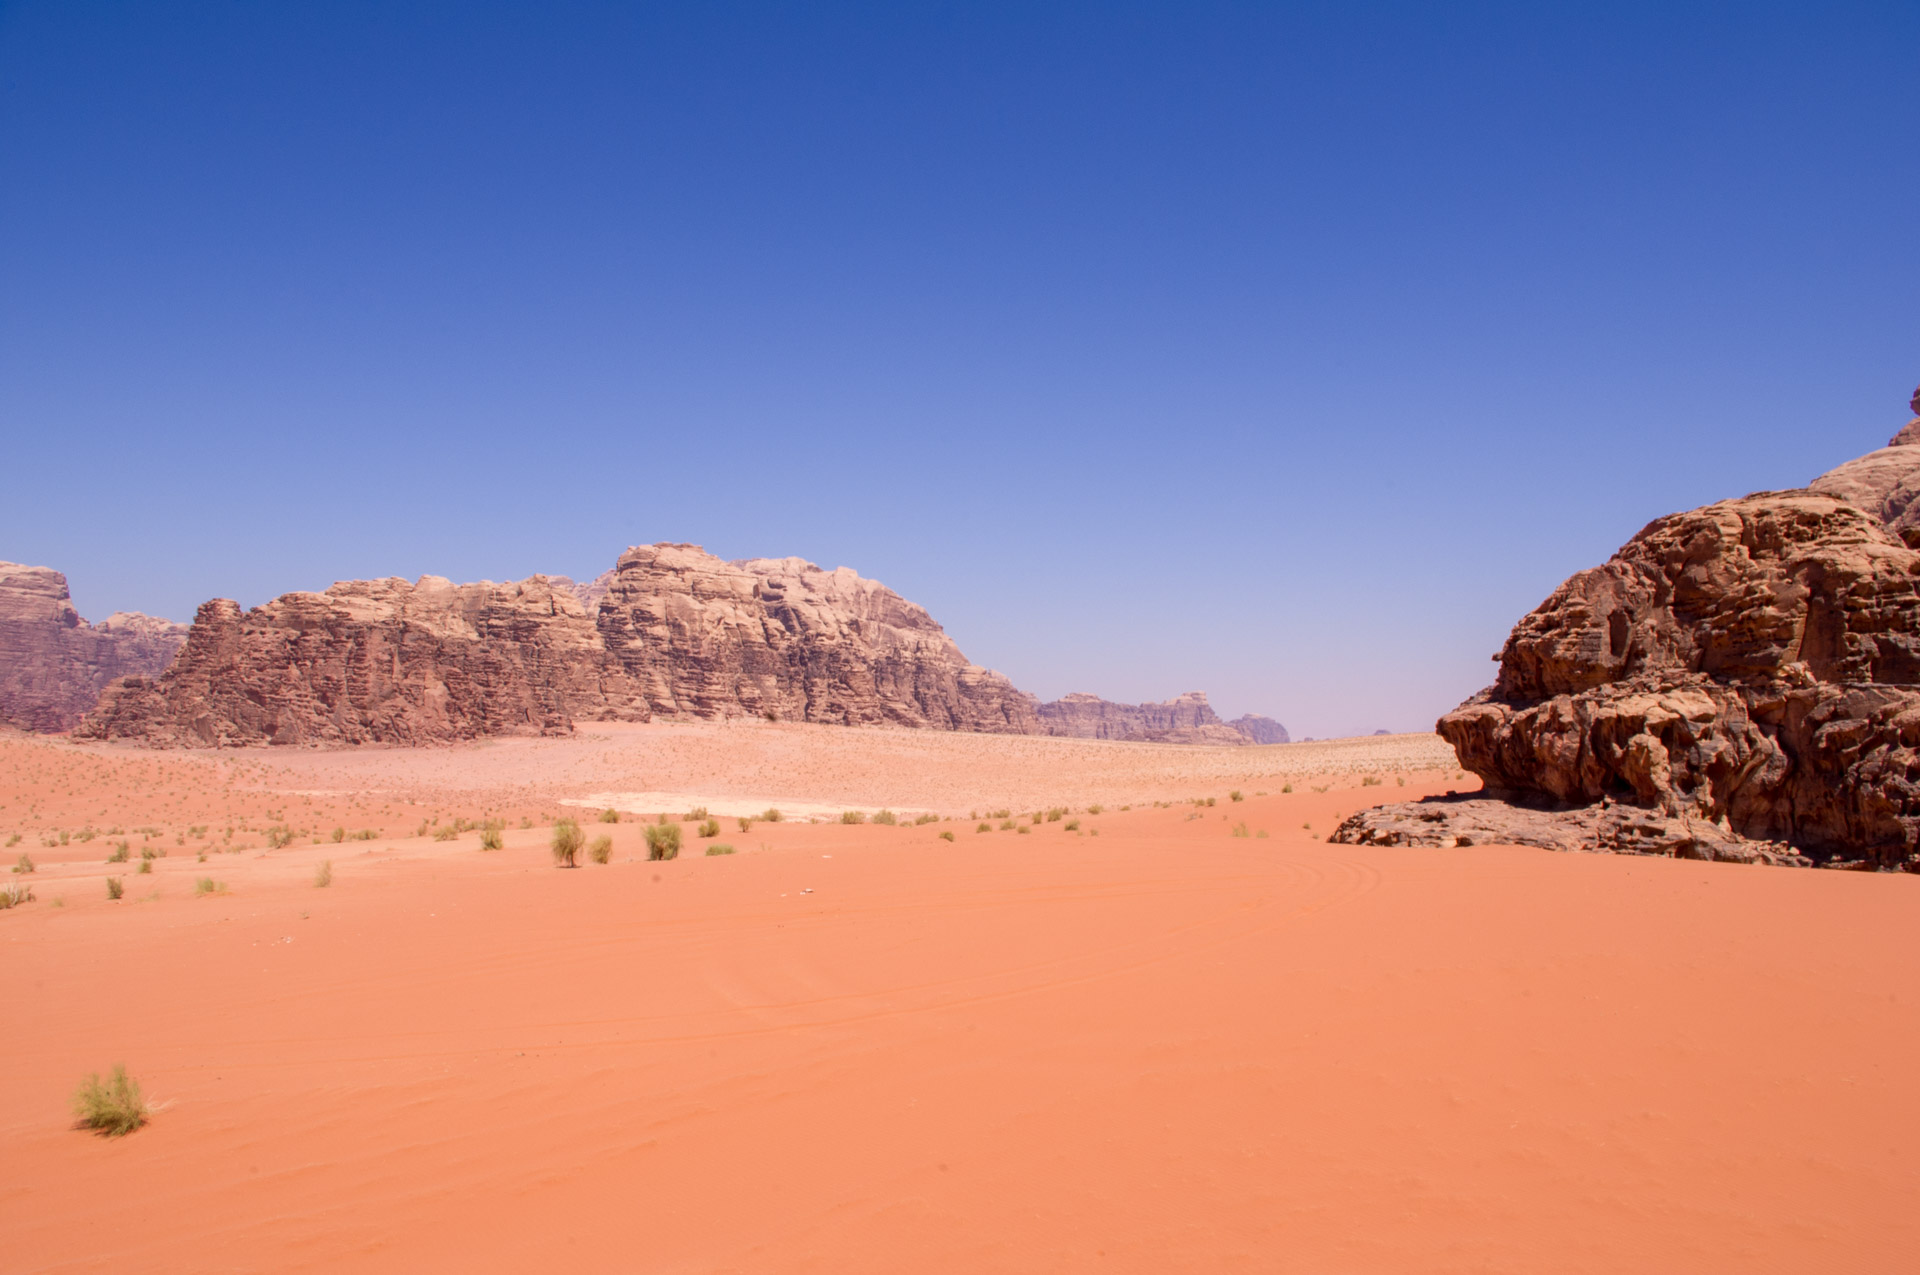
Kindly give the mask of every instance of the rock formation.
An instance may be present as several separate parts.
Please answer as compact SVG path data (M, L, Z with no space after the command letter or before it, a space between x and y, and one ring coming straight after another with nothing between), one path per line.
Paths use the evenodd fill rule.
M1201 694L1150 705L1113 705L1087 695L1043 705L999 674L971 664L926 610L846 568L828 571L796 558L727 562L687 544L629 548L610 571L588 584L542 575L514 584L455 585L437 577L346 582L321 593L293 593L247 612L225 599L204 604L178 662L165 676L132 678L111 688L79 731L85 737L195 746L271 743L431 743L512 733L565 733L576 720L712 719L729 717L988 732L1242 744L1286 735L1271 718L1222 723Z
M1284 726L1273 718L1261 715L1245 714L1227 723L1257 744L1264 745L1289 743L1290 738Z
M116 613L96 626L82 620L71 603L67 579L62 573L47 568L0 562L0 723L32 731L60 731L72 728L96 703L111 680L128 675L156 675L166 669L186 638L186 626L136 613Z
M1655 520L1602 566L1576 574L1516 626L1504 647L1495 684L1441 719L1437 728L1493 795L1532 806L1529 827L1557 827L1589 846L1697 855L1920 869L1920 553L1908 545L1907 469L1886 457L1920 456L1902 444L1842 466L1802 491L1758 494ZM1449 844L1461 837L1461 818L1491 819L1486 809L1415 803L1360 813L1335 832L1338 840Z

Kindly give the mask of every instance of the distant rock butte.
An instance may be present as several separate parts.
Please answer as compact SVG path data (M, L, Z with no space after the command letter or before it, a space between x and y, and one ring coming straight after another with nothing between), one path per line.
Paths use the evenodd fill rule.
M180 658L165 675L130 678L111 687L77 734L169 745L435 743L497 735L567 733L576 720L716 719L729 717L986 732L1245 744L1284 730L1266 718L1223 724L1199 694L1156 705L1111 705L1087 695L1043 705L996 672L972 665L926 610L846 568L827 571L798 558L725 561L688 544L660 544L630 548L611 571L584 586L564 577L536 576L514 584L455 584L437 577L343 582L322 593L292 593L247 612L225 599L203 604Z
M1920 487L1920 449L1900 444L1840 466L1801 491L1761 493L1657 519L1600 567L1575 574L1513 629L1494 685L1443 717L1436 727L1497 800L1407 803L1360 812L1336 829L1336 841L1435 845L1507 839L1710 858L1920 869L1920 574L1911 493Z
M73 609L66 576L48 568L0 562L0 723L36 732L70 730L97 702L103 689L114 679L129 675L157 675L170 664L189 632L184 625L131 612L116 613L97 625L89 624Z

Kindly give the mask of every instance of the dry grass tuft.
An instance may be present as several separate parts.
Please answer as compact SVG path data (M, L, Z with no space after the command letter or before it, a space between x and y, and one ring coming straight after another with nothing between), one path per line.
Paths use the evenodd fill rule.
M332 881L332 863L330 859L322 862L316 870L313 883L316 888L328 888Z
M599 816L599 821L603 823L616 824L621 821L621 813L616 809L610 807L603 810Z
M730 843L714 843L706 848L706 856L730 855L735 853L735 849Z
M709 818L700 823L697 830L699 837L706 839L717 837L720 833L721 827L717 819Z
M73 1096L73 1111L77 1118L77 1127L92 1130L106 1137L125 1136L147 1123L149 1111L137 1083L127 1076L124 1065L117 1063L105 1082L97 1073L87 1076Z
M840 815L839 823L846 825L855 825L867 823L867 816L864 811L854 810L847 810Z
M584 842L584 835L576 821L572 819L562 819L554 824L550 844L553 857L557 866L572 868L577 866L576 858Z
M593 863L603 865L609 863L613 846L612 836L602 835L595 838L588 848L588 855Z
M124 890L123 878L111 877L106 879L107 894L110 900L118 900L122 898Z
M661 823L646 826L645 834L649 861L662 861L676 858L681 848L681 826L677 823Z

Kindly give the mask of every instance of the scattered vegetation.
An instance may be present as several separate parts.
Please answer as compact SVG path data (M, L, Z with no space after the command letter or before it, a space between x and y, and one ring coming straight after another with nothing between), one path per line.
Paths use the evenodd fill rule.
M1003 808L998 810L988 812L987 818L992 819L999 819L1003 820L1011 817L1011 809Z
M1382 782L1377 776L1363 776L1361 783L1362 787L1380 786Z
M1204 805L1208 807L1214 807L1216 804L1216 798L1209 796L1204 799Z
M717 819L708 818L698 826L697 832L702 839L710 839L718 836L721 831L721 827Z
M1396 775L1396 785L1400 787L1406 787L1406 780L1404 776L1400 775Z
M646 826L645 833L649 861L662 861L676 858L681 848L681 829L678 823L662 823Z
M73 1096L73 1108L78 1127L88 1129L108 1137L125 1136L147 1123L149 1111L137 1083L127 1076L124 1065L116 1064L105 1082L97 1073L87 1076Z
M1044 812L1040 811L1035 811L1031 813L1030 820L1032 825L1039 825L1046 816Z
M707 820L710 816L707 807L699 806L687 812L682 818L682 822L699 822Z
M331 840L336 844L344 842L346 835L346 829L342 826L336 826L331 835Z
M1064 825L1064 831L1074 832L1079 831L1081 825L1078 819L1068 820Z
M1231 802L1237 803L1244 800L1244 795L1242 791L1237 789L1230 791L1228 795Z
M29 854L22 853L11 871L16 874L29 874L36 871L36 867Z
M209 877L197 878L195 885L195 896L226 893L226 885Z
M19 844L22 839L22 835L16 832L10 836L6 843L6 847L9 848Z
M621 816L619 811L610 807L601 812L598 818L601 823L616 824L621 821Z
M1046 820L1049 822L1060 822L1069 812L1069 808L1061 806L1049 808L1045 813Z
M332 881L332 860L324 860L318 867L315 872L313 884L316 888L328 888Z
M552 854L557 866L571 868L576 866L576 858L584 842L584 836L577 822L571 819L564 819L554 823L550 844Z
M480 850L485 851L498 851L504 848L504 840L505 820L494 819L486 822L482 827L480 839Z
M1284 794L1291 794L1293 791L1293 787L1290 782L1282 784L1284 785L1280 791Z
M291 843L295 835L293 830L285 825L275 825L267 829L265 835L269 847L275 849L283 848Z
M1244 821L1235 823L1232 828L1230 835L1237 838L1246 838L1250 836L1250 832L1247 824Z
M752 818L748 816L738 816L736 819L739 831L744 833L750 830L752 822Z
M1096 803L1087 807L1086 813L1096 816L1104 812L1104 807L1100 804Z
M150 874L152 869L152 862L150 858L143 856L136 870L136 874Z
M930 813L926 813L915 818L913 822L914 826L921 826L927 824L941 821L941 817Z
M1255 834L1255 839L1267 839L1269 835L1266 830L1258 830Z
M122 877L111 877L106 880L107 895L110 900L118 900L122 897L124 889Z
M840 824L849 825L864 824L867 820L866 812L857 810L847 810L842 813L839 820Z
M1007 831L1012 830L1015 826L1014 822L1009 817L1002 820L999 826L999 831Z
M872 817L872 823L890 826L897 825L898 821L897 817L891 810L882 809Z
M770 808L759 815L759 820L765 822L778 823L783 821L783 814L776 808Z
M613 845L613 841L611 836L603 834L595 838L588 848L589 857L594 864L605 865L610 861Z
M939 832L939 839L949 842L955 842L955 834L950 830Z
M130 844L126 841L121 841L116 844L105 862L112 863L128 862L130 852Z
M1016 832L1020 835L1029 835L1031 830L1031 825L1022 824L1016 827Z
M735 847L728 843L714 843L706 848L706 856L729 855L735 853Z
M992 831L992 826L989 822L981 821L976 828L976 833L988 833Z
M460 835L460 831L456 825L450 824L437 829L433 834L433 839L438 842L447 842L455 840Z
M32 901L34 897L31 887L23 883L10 883L0 887L0 910L7 910Z

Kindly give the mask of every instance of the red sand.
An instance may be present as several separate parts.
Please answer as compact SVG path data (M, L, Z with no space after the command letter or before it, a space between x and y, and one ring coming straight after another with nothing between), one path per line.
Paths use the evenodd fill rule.
M1920 1049L1920 880L1505 849L1401 850L1329 846L1312 839L1356 806L1446 783L1262 796L1209 808L1138 809L989 835L955 822L915 828L756 825L730 857L637 862L638 828L622 823L612 865L553 869L539 830L513 832L503 853L422 839L195 858L179 849L107 904L94 842L33 876L38 902L0 914L10 1036L0 1064L0 1263L9 1271L1238 1271L1908 1271L1920 1266L1920 1106L1908 1074ZM122 1060L162 1108L145 1130L111 1141L71 1130L65 1103L79 1077ZM95 755L50 750L6 772L43 804ZM201 874L227 882L226 895L191 896ZM309 884L321 857L336 864L330 889Z

